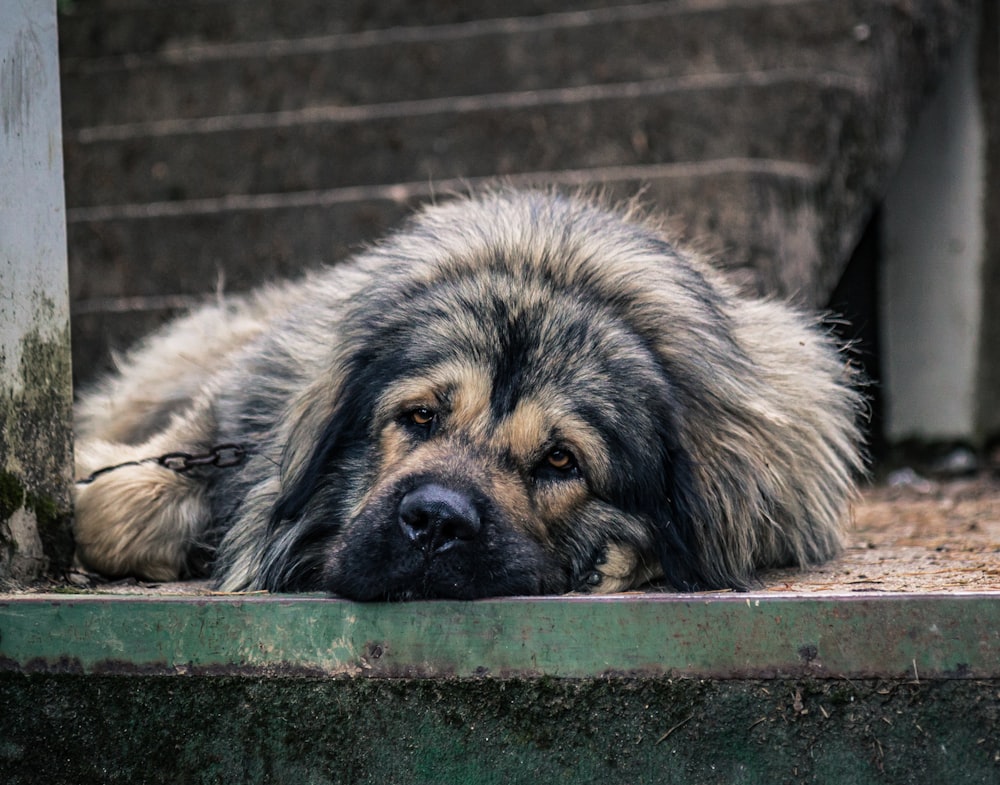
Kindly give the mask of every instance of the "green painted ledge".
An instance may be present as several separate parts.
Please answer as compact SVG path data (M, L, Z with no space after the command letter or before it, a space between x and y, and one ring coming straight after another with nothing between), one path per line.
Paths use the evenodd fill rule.
M394 604L362 604L311 596L138 597L49 595L0 601L0 670L84 674L233 674L448 678L521 677L591 678L610 675L758 678L805 676L816 678L1000 678L1000 595L886 595L801 597L749 594L724 596L628 595L597 598L539 598Z
M0 598L0 784L103 785L146 783L330 783L427 784L661 783L683 785L826 783L841 785L996 785L1000 780L1000 594L800 596L751 594L714 596L653 595L364 605L318 597L264 596L142 597L49 595Z

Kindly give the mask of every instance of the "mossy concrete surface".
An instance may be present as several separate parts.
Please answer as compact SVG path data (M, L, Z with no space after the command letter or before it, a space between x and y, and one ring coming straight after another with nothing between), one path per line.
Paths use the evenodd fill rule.
M7 369L0 354L0 522L0 584L29 582L47 570L57 571L68 565L73 553L70 526L71 508L69 496L72 404L69 325L64 323L60 334L47 339L41 337L36 329L21 340L19 368Z
M79 785L129 783L367 783L417 785L421 783L682 783L690 785L705 783L933 783L993 785L1000 777L998 681L699 680L608 677L585 679L303 679L281 680L240 677L93 677L5 674L0 679L0 779L7 784Z
M363 605L320 597L216 596L189 598L58 596L0 598L0 783L95 783L686 783L996 783L1000 777L1000 596L990 595L747 596L648 595Z
M0 15L0 168L4 183L0 199L0 585L30 581L48 569L64 567L71 556L69 486L71 458L71 399L70 339L55 3L14 3Z

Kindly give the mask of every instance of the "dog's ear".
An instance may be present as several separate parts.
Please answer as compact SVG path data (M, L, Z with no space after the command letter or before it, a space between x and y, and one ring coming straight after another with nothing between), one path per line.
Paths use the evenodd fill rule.
M670 366L674 395L673 430L667 468L670 520L661 523L661 559L667 578L679 588L749 588L759 569L786 566L806 566L827 560L839 552L857 475L864 470L857 421L862 400L853 385L857 379L833 342L789 308L772 303L731 303L731 312L740 316L732 345L741 352L710 354L703 342L700 354L691 347L682 359L674 352Z
M683 591L722 589L747 590L753 584L754 565L753 532L759 524L753 511L747 506L742 479L729 472L724 461L707 464L705 454L696 456L683 447L674 446L669 451L664 472L667 479L665 491L667 501L654 516L657 533L658 554L665 578L674 588ZM753 495L756 491L747 489L745 494Z
M347 459L346 454L363 444L370 417L370 397L376 387L364 372L346 372L322 378L309 385L294 403L288 419L288 430L279 436L283 441L280 474L280 493L274 504L270 525L272 530L284 522L298 519L315 496L322 482L328 479L335 483L338 465Z
M342 443L344 427L347 418L343 405L336 405L327 414L319 429L313 431L304 421L295 430L293 439L301 439L306 435L299 431L308 431L308 442L292 441L286 449L286 458L283 462L283 472L280 495L276 501L270 523L272 529L286 521L297 519L314 495L321 478L331 464Z
M747 518L747 511L739 507L741 480L729 473L730 461L712 459L712 448L704 442L713 439L713 433L706 432L700 440L693 442L684 419L693 415L672 396L669 405L664 404L656 416L655 441L659 448L657 460L647 464L650 474L640 480L643 497L638 506L655 527L655 548L666 582L679 591L694 591L726 588L744 590L752 583L752 557L742 536L754 526Z

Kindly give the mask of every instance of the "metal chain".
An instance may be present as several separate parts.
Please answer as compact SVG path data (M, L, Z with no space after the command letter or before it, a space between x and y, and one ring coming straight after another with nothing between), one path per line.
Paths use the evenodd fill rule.
M74 484L81 485L93 483L97 478L105 474L125 467L151 464L155 464L177 473L184 473L194 468L204 466L213 466L217 468L228 468L237 466L244 461L248 453L247 449L244 445L227 443L214 446L207 452L194 454L179 451L145 459L129 461L114 465L103 467L93 472L85 478L76 480Z

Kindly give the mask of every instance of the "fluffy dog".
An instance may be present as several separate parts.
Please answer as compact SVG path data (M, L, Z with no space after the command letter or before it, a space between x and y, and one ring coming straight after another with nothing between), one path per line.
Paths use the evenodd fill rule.
M362 600L621 591L659 580L680 590L748 587L761 567L815 564L837 553L860 461L857 422L860 402L850 364L813 320L780 303L741 296L706 262L679 249L638 211L550 193L499 189L425 208L391 238L348 261L291 283L220 302L172 323L127 355L120 372L83 397L77 408L77 468L83 475L110 464L137 461L77 487L75 536L81 561L101 573L167 580L211 572L222 590L323 591ZM247 454L240 466L176 471L147 459L167 452L202 453L219 444L235 444Z

